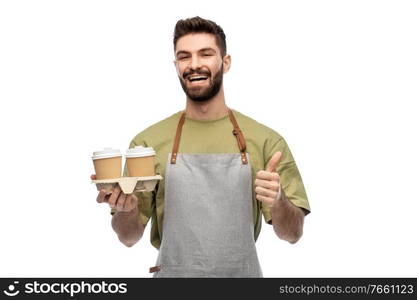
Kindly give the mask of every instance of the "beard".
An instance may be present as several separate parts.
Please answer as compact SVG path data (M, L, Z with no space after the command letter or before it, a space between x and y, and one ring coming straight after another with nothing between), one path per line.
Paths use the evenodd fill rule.
M180 82L183 89L188 98L196 102L204 102L212 98L217 95L220 90L222 85L223 75L223 64L219 71L215 73L215 74L212 80L210 71L203 71L198 69L192 72L184 72L183 78L179 77ZM208 76L209 83L209 87L187 87L186 81L188 80L187 77L192 74L198 75L196 74L204 75Z

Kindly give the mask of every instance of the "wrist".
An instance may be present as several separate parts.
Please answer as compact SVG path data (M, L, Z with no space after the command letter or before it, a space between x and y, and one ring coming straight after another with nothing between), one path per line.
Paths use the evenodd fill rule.
M132 216L138 215L139 210L137 205L135 205L131 210L127 211L116 211L114 215L115 215L119 216L117 217L128 218Z

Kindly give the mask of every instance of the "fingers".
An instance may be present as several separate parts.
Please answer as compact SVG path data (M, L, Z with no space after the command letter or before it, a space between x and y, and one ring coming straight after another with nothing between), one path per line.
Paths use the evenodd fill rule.
M279 181L279 174L275 172L270 172L262 170L261 170L257 172L256 178L259 179L273 181Z
M136 207L138 203L138 198L133 194L129 194L126 200L126 203L124 207L124 211L130 211Z
M97 178L95 174L92 174L90 177L91 180L96 180Z
M132 208L132 203L131 205L132 199L132 194L128 194L126 197L125 203L124 204L123 211L129 212Z
M115 207L117 211L128 212L135 208L137 205L137 201L138 201L137 197L133 194L125 194L121 191L116 201L116 203Z
M124 211L124 206L126 201L127 195L122 192L119 195L118 200L117 198L116 209L119 211Z
M121 193L121 190L119 186L117 186L113 191L108 201L109 204L111 208L115 208L116 204L118 198L120 193Z
M257 186L261 187L275 191L278 191L279 189L280 182L275 180L269 180L255 179L255 186Z
M278 173L274 172L265 171L261 170L257 174L255 181L255 187L256 199L262 202L266 207L271 207L279 196L280 190L280 178ZM279 161L278 154L277 156Z
M118 211L128 212L137 206L138 198L133 194L124 194L120 187L118 186L111 191L106 191L105 189L101 189L97 197L97 202L100 203L107 202L111 208L115 208L117 212Z
M109 197L108 195L112 194L111 193L111 191L108 191L104 189L101 189L99 193L96 200L97 200L98 204L99 203L107 202Z
M278 191L273 190L257 186L255 189L256 194L259 195L267 197L274 199L276 199L278 195Z
M273 205L275 201L273 198L268 197L258 194L256 195L256 199L262 202L266 207L270 207L273 206Z
M100 203L104 202L104 198L106 193L105 194L105 190L100 190L100 191L97 197L96 201L99 203Z
M271 158L267 166L266 171L272 172L276 172L277 167L282 156L282 152L279 152L279 151L275 153L274 154Z

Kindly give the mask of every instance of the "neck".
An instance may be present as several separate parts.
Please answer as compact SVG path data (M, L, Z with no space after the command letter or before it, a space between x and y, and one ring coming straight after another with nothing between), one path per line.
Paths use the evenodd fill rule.
M216 96L206 101L202 102L197 102L192 100L187 97L186 106L185 113L186 111L186 116L192 119L201 120L212 120L219 119L227 115L228 111L225 102L224 92L222 87Z

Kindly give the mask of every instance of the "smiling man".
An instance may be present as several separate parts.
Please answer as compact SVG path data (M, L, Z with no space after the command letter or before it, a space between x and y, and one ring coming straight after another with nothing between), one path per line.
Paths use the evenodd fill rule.
M174 34L175 67L186 98L185 110L180 111L140 132L131 142L130 147L140 146L153 147L156 152L156 172L164 176L153 192L126 195L117 187L110 193L101 190L96 201L109 203L112 208L112 226L122 243L130 247L140 240L148 221L152 219L151 244L159 250L156 265L149 270L157 277L262 277L255 244L261 229L262 215L280 239L293 243L297 242L302 234L304 217L310 210L302 180L293 157L284 139L275 131L228 107L225 102L223 76L231 68L231 57L227 53L226 38L222 28L212 21L196 17L176 22Z
M174 47L176 50L176 60L175 62L180 82L183 89L187 96L187 98L197 102L204 102L216 96L222 88L222 82L224 70L223 65L227 68L226 73L230 66L230 55L225 54L225 44L222 51L216 44L216 37L208 33L190 33L183 36L178 42L178 37L183 34L178 31L175 38ZM205 67L199 66L202 62ZM206 45L206 47L200 48L202 45Z

